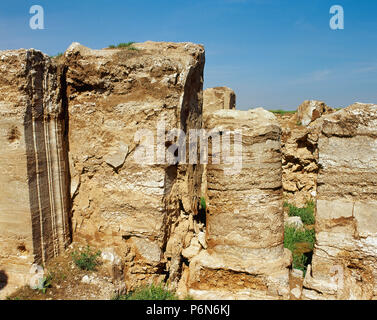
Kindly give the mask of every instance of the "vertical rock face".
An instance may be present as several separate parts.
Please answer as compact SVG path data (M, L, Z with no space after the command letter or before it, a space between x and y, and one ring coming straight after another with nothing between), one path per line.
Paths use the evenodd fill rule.
M217 87L213 88L209 88L203 91L203 113L209 113L214 112L218 110L225 109L235 109L236 105L236 96L233 90L229 88L225 87Z
M60 89L60 80L57 68L48 57L35 50L0 51L0 138L2 149L0 157L0 182L2 189L0 196L0 271L8 284L23 285L32 263L41 264L62 251L70 240L70 234L68 220L69 205L67 156L65 140L65 112Z
M168 135L170 130L181 130L185 133L194 128L201 128L203 70L204 66L204 49L200 46L188 43L147 43L133 45L137 50L118 49L104 50L92 50L76 43L67 50L64 58L67 69L67 90L70 124L69 133L72 180L73 216L74 238L98 245L115 247L125 259L125 277L131 287L144 279L154 277L176 277L180 267L181 239L188 231L188 216L196 214L200 194L201 167L189 165L180 159L178 163L168 162L169 158L182 154L164 149L176 143L176 137ZM138 156L141 148L151 148L151 158ZM168 243L168 238L174 238L175 242ZM176 230L182 231L177 236Z
M311 299L366 299L377 298L377 274L376 270L377 258L377 105L356 104L321 119L320 134L318 140L320 170L318 178L318 190L316 216L316 239L311 272L308 270L304 285L304 297Z
M213 163L213 159L218 156L219 151L216 147L216 139L212 138L207 168L208 190L208 211L206 219L206 234L208 249L203 251L191 261L187 277L189 293L198 298L282 298L288 296L288 267L291 261L290 253L283 248L284 229L283 224L281 166L280 138L281 130L274 115L262 109L248 111L220 110L208 116L204 127L220 132L222 143L222 156L234 148L227 148L224 142L230 136L226 133L242 129L242 148L234 147L243 156L237 171L226 171L235 168L233 163Z

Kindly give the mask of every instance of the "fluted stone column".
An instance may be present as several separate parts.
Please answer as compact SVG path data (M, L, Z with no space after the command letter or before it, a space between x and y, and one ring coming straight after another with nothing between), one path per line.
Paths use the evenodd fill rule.
M0 138L2 150L0 157L0 179L2 191L0 195L0 270L6 274L8 284L21 285L27 282L29 271L32 263L43 264L61 252L70 243L68 176L67 153L65 137L65 113L58 70L49 57L36 50L0 51Z
M280 139L281 130L274 115L262 109L245 111L225 110L217 111L208 116L205 125L206 131L214 130L220 132L221 142L221 153L216 146L218 142L216 135L213 133L209 149L209 162L207 166L208 196L208 210L206 220L206 236L208 248L191 261L188 284L191 294L198 298L285 298L289 296L288 287L288 267L290 263L290 253L283 248L284 227L283 222ZM225 163L223 156L230 151L230 156L243 155L238 167L236 161ZM235 145L234 132L240 130L242 139L241 148ZM225 145L230 133L230 148ZM221 163L213 163L216 157L221 159Z

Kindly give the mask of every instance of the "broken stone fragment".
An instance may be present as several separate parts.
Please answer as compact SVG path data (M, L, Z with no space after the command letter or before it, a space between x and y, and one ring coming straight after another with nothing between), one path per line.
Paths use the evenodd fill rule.
M229 175L231 165L227 163L207 163L207 174L209 211L206 215L206 226L205 226L207 250L201 250L197 255L199 241L182 254L190 257L195 254L190 261L188 282L189 294L198 299L255 299L289 297L289 268L292 258L291 252L284 249L283 242L284 227L282 205L282 183L281 179L282 161L280 149L281 129L275 115L260 108L246 111L219 110L209 114L204 123L206 130L221 128L222 132L233 132L242 127L242 141L239 149L242 149L242 161L235 163L241 165ZM211 144L209 158L213 159L214 151Z
M0 144L1 148L0 163L0 184L2 188L0 199L0 274L7 274L7 286L0 291L0 300L10 288L28 285L30 267L33 263L44 265L57 254L64 251L70 240L69 212L70 203L66 131L66 114L63 102L65 91L61 86L60 67L49 57L36 49L0 50Z
M132 242L135 246L138 251L139 254L147 261L156 262L160 262L162 255L162 254L161 250L157 243L153 242L149 240L137 237L133 237L135 238L132 238Z
M38 289L42 290L44 287L44 280L45 274L44 269L42 266L35 264L33 264L30 270L30 278L29 285L32 290L36 290Z
M302 223L301 217L295 216L291 216L293 217L288 217L285 221L285 226L297 228L295 229L302 229L304 226L303 221Z
M201 244L204 249L208 248L207 247L207 245L205 237L205 232L200 232L198 235L198 240L200 244Z
M311 100L309 101L305 101L298 107L297 114L298 121L304 126L307 126L312 122L319 118L324 114L333 112L333 109L329 107L323 102L321 101Z
M117 170L121 167L122 167L127 157L128 153L128 145L120 142L119 146L111 148L107 154L104 157L105 162L112 167Z
M295 288L291 290L291 294L297 299L299 299L301 296L302 292L299 286L296 286Z
M218 110L225 109L235 109L236 105L236 97L235 93L232 89L225 87L217 87L213 88L209 88L203 91L203 113L210 113Z
M85 275L81 280L81 282L86 284L90 284L92 281L91 277L87 275Z
M198 255L201 249L201 246L199 242L197 237L193 237L191 241L190 246L182 251L182 256L183 256L189 260L191 260L194 256Z
M304 272L302 270L293 268L291 272L291 274L293 277L300 278L304 278Z

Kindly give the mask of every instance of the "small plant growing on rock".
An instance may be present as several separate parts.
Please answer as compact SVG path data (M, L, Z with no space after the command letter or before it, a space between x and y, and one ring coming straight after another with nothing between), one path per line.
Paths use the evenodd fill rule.
M152 285L140 287L126 295L119 295L113 298L115 300L179 300L175 293L168 289L166 285L162 283L158 285L150 284Z
M57 55L53 56L50 57L52 58L59 58L63 56L63 53L59 52Z
M136 47L132 46L134 43L135 42L129 42L125 43L119 43L119 44L115 46L116 45L109 45L108 49L109 48L114 49L125 49L137 51L138 49Z
M306 272L307 264L310 263L307 255L311 255L312 251L314 247L315 239L315 233L314 229L308 230L300 230L293 227L286 226L284 232L284 247L288 249L292 252L293 260L293 268L299 269Z
M90 248L88 245L87 248L82 252L73 251L72 256L73 260L77 267L78 267L82 270L91 271L95 271L99 263L98 258L101 254L101 251L93 252Z
M203 197L201 197L200 200L200 210L204 210L202 211L206 212L206 199Z
M50 288L52 284L52 280L53 278L51 274L47 275L47 276L43 278L42 283L42 289L38 289L44 294L46 293L48 288Z
M268 110L271 112L275 114L284 115L289 114L293 114L297 112L295 111L289 110L277 109L275 110Z

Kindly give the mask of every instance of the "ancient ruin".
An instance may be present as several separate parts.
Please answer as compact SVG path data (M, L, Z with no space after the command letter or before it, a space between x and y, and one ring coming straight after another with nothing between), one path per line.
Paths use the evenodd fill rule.
M78 283L106 285L106 281L115 285L99 296L108 297L110 291L129 292L148 283L168 283L181 299L188 296L197 299L377 299L377 293L377 171L377 105L359 103L338 111L319 101L304 101L296 113L279 115L260 108L244 111L236 110L236 94L226 86L203 90L205 57L204 47L191 43L149 42L133 44L132 50L121 48L91 49L74 42L61 57L51 58L35 49L0 51L0 139L3 152L0 157L0 297L4 298L24 286L29 286L34 275L42 273L55 258L72 269L70 251L76 246L89 246L101 251L102 266L109 278L97 279L90 273L79 279ZM294 267L296 257L286 246L287 214L285 205L304 207L309 201L315 206L315 222L308 226L297 216L289 217L291 228L315 233L315 246L301 271Z

